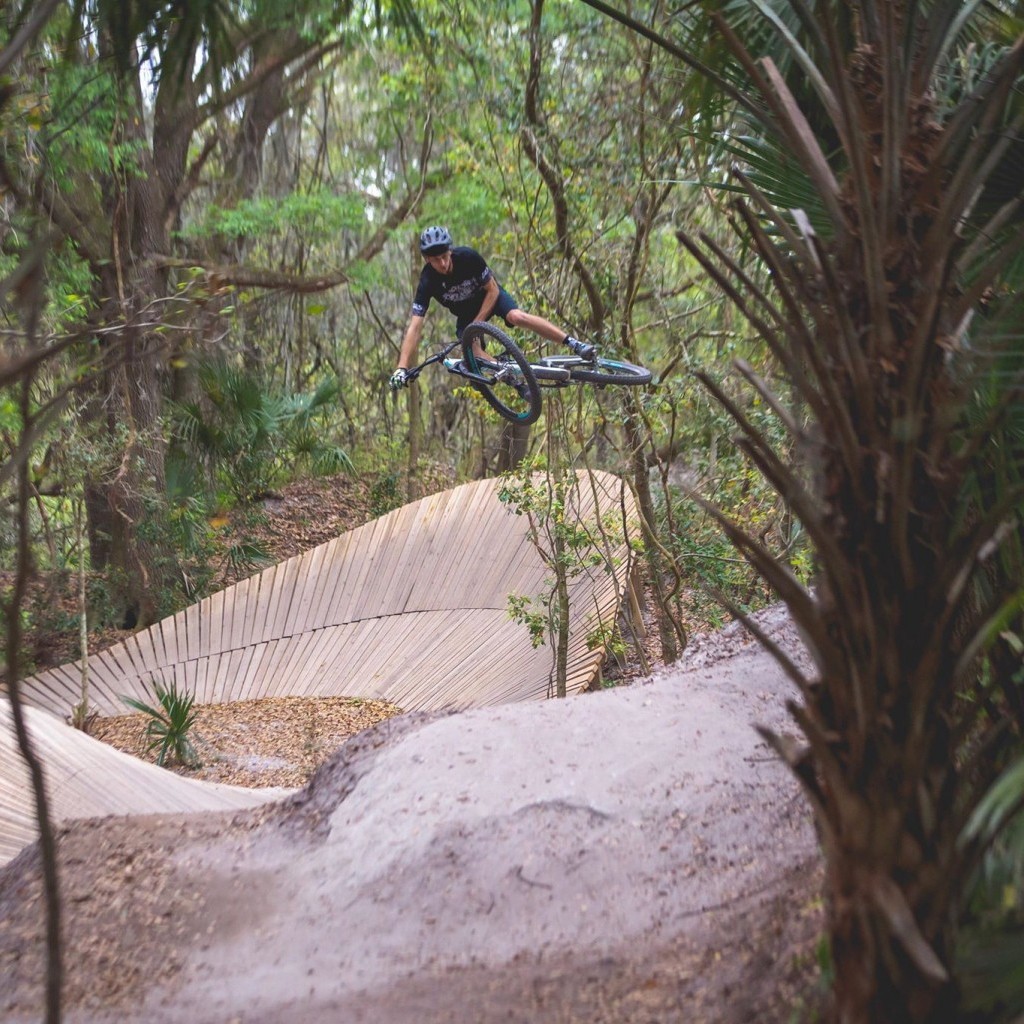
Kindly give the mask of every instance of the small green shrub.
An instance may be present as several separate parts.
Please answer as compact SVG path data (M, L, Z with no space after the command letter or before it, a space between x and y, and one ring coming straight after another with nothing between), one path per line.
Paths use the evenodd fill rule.
M190 736L198 712L194 709L195 696L186 692L179 692L173 681L167 689L159 683L154 684L158 707L152 706L139 699L123 696L122 701L129 707L150 717L144 734L148 741L146 753L158 750L157 765L163 766L169 752L177 763L190 767L198 766L198 758Z
M224 556L227 566L237 574L250 573L271 563L273 559L263 542L243 538L237 543L230 545L227 549Z
M601 649L618 660L624 658L628 650L628 645L618 625L607 626L599 625L586 636L586 648L591 651Z
M398 473L394 471L380 474L372 485L370 492L370 514L375 518L383 515L399 507L404 503L399 490L400 477Z
M511 594L508 597L508 614L512 620L527 627L534 650L544 644L548 626L547 615L530 610L534 600L527 596Z

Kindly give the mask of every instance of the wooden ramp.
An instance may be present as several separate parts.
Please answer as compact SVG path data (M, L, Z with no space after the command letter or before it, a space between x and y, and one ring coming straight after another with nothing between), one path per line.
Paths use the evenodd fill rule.
M68 726L50 714L27 707L26 718L36 752L44 762L52 817L58 822L82 817L238 809L280 798L289 791L278 789L251 789L191 780L123 753ZM16 856L24 846L34 841L37 833L35 811L27 770L16 748L10 702L0 698L0 866Z
M232 586L90 658L89 708L107 716L125 713L122 695L151 699L155 682L194 692L200 705L277 696L359 696L389 700L407 711L469 707L545 698L552 684L552 646L532 647L526 628L508 617L509 595L538 598L550 590L545 562L529 537L529 522L498 500L500 481L484 480L422 499ZM171 794L151 785L151 773L178 778L120 755L64 724L82 688L79 662L24 680L24 701L51 716L46 728L36 727L36 741L48 766L50 788L65 787L68 799L55 798L60 818L211 807L208 784L193 782ZM569 691L576 692L590 686L605 655L593 638L614 626L629 567L625 522L634 530L631 497L616 476L580 474L567 513L589 536L594 564L577 572L570 582ZM33 813L25 775L8 723L0 725L0 863L25 842ZM265 800L257 791L218 793L217 800ZM115 793L134 790L138 801L129 807ZM34 725L47 717L32 715Z

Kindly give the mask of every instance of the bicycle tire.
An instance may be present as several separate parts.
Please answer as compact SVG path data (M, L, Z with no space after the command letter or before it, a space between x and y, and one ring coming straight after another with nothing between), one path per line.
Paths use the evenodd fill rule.
M542 412L542 402L540 389L531 365L522 351L504 332L489 323L474 321L465 328L462 334L463 363L470 372L487 380L485 384L472 379L470 382L498 414L510 422L528 425L536 421ZM473 342L477 339L493 343L486 360L482 361L473 353ZM528 389L525 395L517 384L524 381Z
M550 369L568 370L571 380L604 386L609 385L635 386L649 384L652 380L652 372L641 366L624 361L598 356L594 361L584 360L574 355L556 355L544 357L538 361L540 365ZM537 377L542 375L539 371Z

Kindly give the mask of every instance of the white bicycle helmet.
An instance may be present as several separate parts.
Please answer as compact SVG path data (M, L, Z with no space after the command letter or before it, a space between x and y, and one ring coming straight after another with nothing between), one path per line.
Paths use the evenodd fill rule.
M422 255L438 255L449 250L452 246L452 240L449 232L446 227L433 225L424 229L420 236L420 247Z

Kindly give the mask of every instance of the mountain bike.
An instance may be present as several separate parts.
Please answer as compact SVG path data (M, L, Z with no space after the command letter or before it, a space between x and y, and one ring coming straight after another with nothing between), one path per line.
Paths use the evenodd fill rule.
M465 328L460 339L455 340L417 366L407 369L409 379L415 379L429 364L442 363L448 372L467 381L477 390L498 414L508 421L529 424L537 421L542 410L542 388L565 387L575 384L630 386L650 384L653 376L649 370L631 363L598 355L588 359L577 355L547 355L528 360L520 347L504 332L490 323L475 321ZM452 356L456 349L461 349L461 357Z

